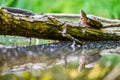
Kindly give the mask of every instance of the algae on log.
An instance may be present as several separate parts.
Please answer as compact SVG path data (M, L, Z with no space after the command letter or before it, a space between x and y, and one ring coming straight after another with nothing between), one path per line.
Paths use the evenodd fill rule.
M80 24L79 22L67 21L63 21L52 16L48 16L43 14L33 14L35 13L27 14L24 13L29 13L30 12L21 10L23 11L17 9L18 11L19 12L15 12L16 9L12 8L12 10L7 9L0 7L0 35L6 35L19 36L30 37L46 39L60 40L64 41L68 41L71 40L67 37L63 36L62 32L64 31L64 25L66 25L67 29L67 34L68 34L77 39L81 41L96 41L113 40L120 40L120 36L115 34L104 32L101 28L100 30L91 28L83 27L85 25Z

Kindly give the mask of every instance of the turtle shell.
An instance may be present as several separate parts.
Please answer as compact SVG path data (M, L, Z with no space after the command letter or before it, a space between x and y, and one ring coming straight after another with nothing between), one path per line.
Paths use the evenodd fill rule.
M97 29L99 29L104 26L98 21L93 20L89 18L87 18L87 20L85 24L89 27L96 28Z

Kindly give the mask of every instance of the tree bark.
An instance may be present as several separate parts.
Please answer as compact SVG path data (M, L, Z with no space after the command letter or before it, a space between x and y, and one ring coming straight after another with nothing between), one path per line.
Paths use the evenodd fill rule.
M96 41L113 40L120 40L120 36L114 33L104 31L104 27L103 29L98 29L83 27L85 25L80 24L79 22L69 21L64 21L59 19L52 16L47 15L43 14L35 14L31 12L23 10L16 9L12 8L6 8L0 7L0 35L6 35L19 36L30 37L46 39L60 40L65 41L69 41L70 39L69 37L63 36L62 32L64 31L66 24L66 29L67 29L65 34L68 34L77 39L81 41ZM113 32L115 32L114 30Z

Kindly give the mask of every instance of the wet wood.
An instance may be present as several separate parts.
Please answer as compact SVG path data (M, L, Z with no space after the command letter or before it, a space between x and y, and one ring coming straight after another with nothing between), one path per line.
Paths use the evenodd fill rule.
M80 22L71 21L67 21L61 20L52 16L50 16L43 14L35 14L31 12L23 10L11 8L1 7L0 10L0 35L8 35L17 36L32 37L36 38L49 39L57 40L68 41L72 39L66 36L63 36L63 33L62 33L65 29L65 24L67 29L65 34L67 34L73 37L78 40L83 41L96 41L113 40L120 40L120 36L115 34L115 31L113 31L114 33L109 32L105 32L104 29L96 29L89 27L90 28L83 26L85 25L80 24Z

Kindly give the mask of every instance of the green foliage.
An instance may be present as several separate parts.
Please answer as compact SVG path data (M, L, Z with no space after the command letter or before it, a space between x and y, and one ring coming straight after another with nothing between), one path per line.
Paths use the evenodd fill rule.
M13 3L14 0L1 0L0 3L1 6L8 6L12 3Z
M84 10L85 11L89 14L99 15L100 16L114 18L120 19L120 13L119 6L120 0L0 0L0 6L6 6L18 8L27 9L37 13L42 13L40 12L47 13L79 13L80 9ZM0 80L103 80L115 67L116 66L120 64L120 56L116 55L108 54L107 55L103 55L103 57L99 63L93 68L84 70L83 72L79 73L77 71L78 63L76 62L70 62L67 67L67 70L64 70L61 65L58 65L51 68L49 68L37 73L36 71L35 74L33 70L33 72L27 72L20 74L15 74L0 76ZM27 39L23 41L24 38L20 38L18 37L16 38L17 40L18 42L15 43L10 41L9 40L10 37L7 37L5 41L5 38L4 40L0 39L0 41L1 43L10 44L24 45L27 43ZM32 44L35 44L36 40L32 39ZM119 80L120 79L120 75L116 78ZM39 42L43 43L44 41L42 40ZM20 40L22 39L22 41L22 42L18 41L18 40ZM12 39L11 37L12 41L14 41L13 37ZM4 38L3 36L0 38Z
M120 19L120 13L119 6L120 0L1 0L0 3L1 6L7 6L21 8L31 10L34 12L39 13L43 12L41 13L79 13L80 9L85 10L87 13L101 16L105 17L116 18Z

